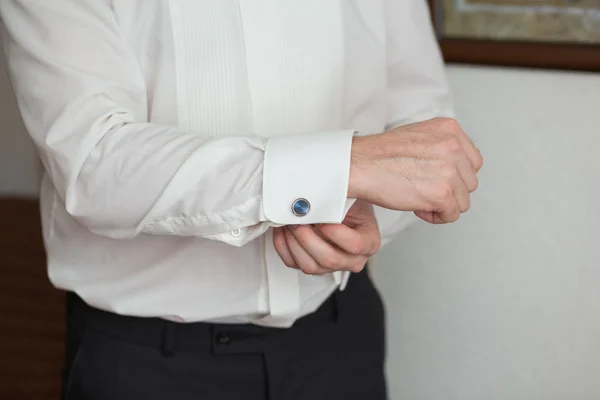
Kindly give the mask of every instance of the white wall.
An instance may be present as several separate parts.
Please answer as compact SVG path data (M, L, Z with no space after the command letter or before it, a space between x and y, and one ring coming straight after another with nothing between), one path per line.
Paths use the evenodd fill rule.
M449 74L456 97L461 122L485 155L485 164L480 176L481 186L474 198L472 211L453 226L433 227L423 223L406 232L377 256L373 273L387 302L389 355L388 370L393 400L600 400L600 75L455 67L450 67Z
M444 227L416 226L386 248L375 260L374 274L387 302L389 325L389 372L392 400L600 400L600 226L600 127L600 75L451 67L449 73L456 95L461 122L483 151L486 161L472 211L455 225ZM0 68L0 193L37 194L35 153L20 122L5 77L5 70Z

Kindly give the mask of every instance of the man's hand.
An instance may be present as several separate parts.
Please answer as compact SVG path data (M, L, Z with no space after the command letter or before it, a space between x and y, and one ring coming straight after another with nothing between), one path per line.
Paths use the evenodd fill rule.
M349 210L342 224L323 224L316 226L307 225L289 226L274 229L274 246L281 258L288 267L302 270L305 274L318 275L341 270L356 272L360 272L369 258L379 250L381 242L379 228L371 205L362 201L358 200Z
M355 138L352 147L351 169L348 197L358 198L370 203L394 210L413 211L420 218L431 223L447 223L456 221L462 213L470 208L470 195L478 186L477 173L482 166L483 160L479 152L454 119L437 118L428 121L403 126L381 134Z

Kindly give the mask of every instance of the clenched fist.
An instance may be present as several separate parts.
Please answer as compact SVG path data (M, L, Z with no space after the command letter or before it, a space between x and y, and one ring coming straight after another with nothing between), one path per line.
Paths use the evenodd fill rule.
M446 118L438 118L427 121L403 126L381 134L355 138L353 142L349 190L348 195L389 209L415 212L418 217L428 222L437 224L455 222L470 206L470 195L478 186L477 173L482 166L483 160L480 153L455 120Z

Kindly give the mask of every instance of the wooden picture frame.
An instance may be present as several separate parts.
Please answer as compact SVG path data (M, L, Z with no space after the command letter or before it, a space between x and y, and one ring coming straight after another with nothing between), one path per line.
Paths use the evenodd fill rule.
M585 43L564 41L524 40L490 38L470 37L464 34L464 37L447 35L444 31L444 17L445 9L453 0L428 0L431 8L431 13L444 57L447 62L503 66L592 71L600 71L600 35L596 38L596 31L594 31L593 38ZM469 0L473 1L501 1L519 3L520 0ZM541 1L539 0L521 0L525 1ZM566 1L564 0L548 0L552 1Z

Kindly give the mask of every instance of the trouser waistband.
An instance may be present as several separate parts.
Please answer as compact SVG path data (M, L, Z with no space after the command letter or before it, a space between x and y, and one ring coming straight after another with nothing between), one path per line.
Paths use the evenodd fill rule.
M314 327L324 324L335 323L338 311L337 292L330 296L315 312L297 320L291 328L286 329L266 327L249 324L217 324L200 322L194 323L178 323L158 318L147 318L124 316L100 310L88 305L76 294L69 292L67 296L67 323L77 325L77 331L84 335L87 328L125 342L160 349L166 357L178 351L202 351L214 354L241 353L262 353L288 341Z

